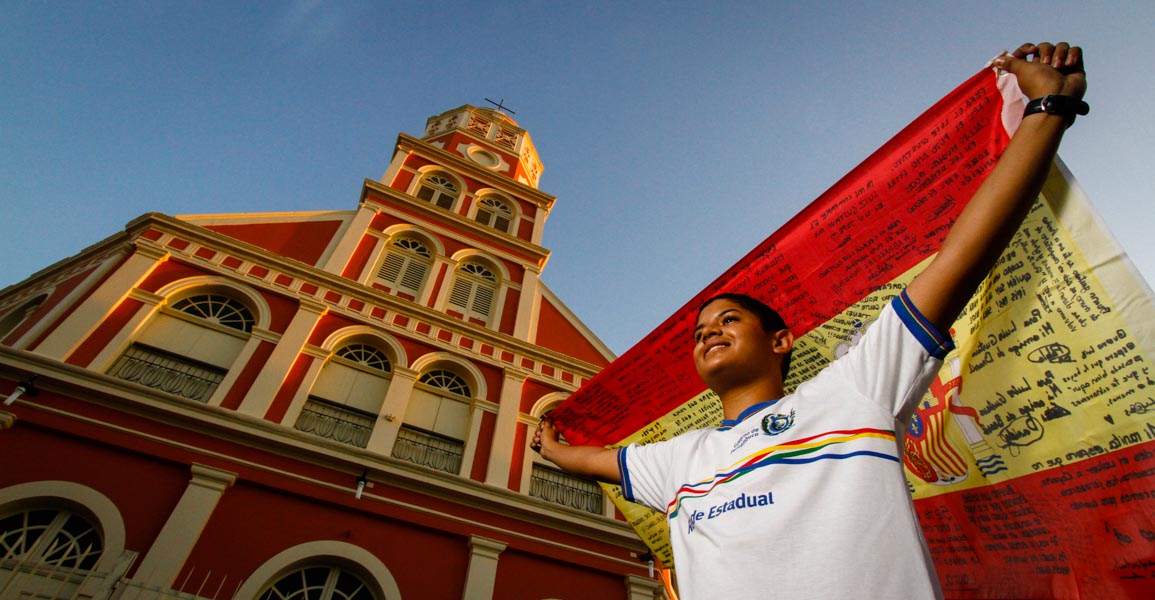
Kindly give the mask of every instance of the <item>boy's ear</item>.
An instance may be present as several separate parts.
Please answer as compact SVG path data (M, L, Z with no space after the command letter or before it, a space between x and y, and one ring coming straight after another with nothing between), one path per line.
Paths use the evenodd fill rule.
M772 347L775 352L780 354L784 354L788 352L792 349L794 341L794 337L789 329L783 329L772 333Z

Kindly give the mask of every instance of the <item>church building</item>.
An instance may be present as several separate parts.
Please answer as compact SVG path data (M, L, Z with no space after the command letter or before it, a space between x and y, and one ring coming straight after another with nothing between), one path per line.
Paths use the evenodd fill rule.
M539 278L550 256L541 239L555 197L537 189L543 168L529 134L502 111L464 106L430 118L421 138L400 134L383 178L365 181L354 210L179 216L150 213L129 222L123 230L0 291L0 598L246 600L606 599L645 600L665 598L642 544L595 483L563 473L528 448L538 420L612 361L615 356Z

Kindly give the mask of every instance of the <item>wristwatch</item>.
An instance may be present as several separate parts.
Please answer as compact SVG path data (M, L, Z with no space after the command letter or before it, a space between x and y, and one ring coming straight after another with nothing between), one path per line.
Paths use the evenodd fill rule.
M1052 94L1032 100L1027 104L1024 113L1024 117L1041 112L1066 117L1068 126L1073 123L1077 115L1086 115L1089 111L1089 105L1083 101L1067 95Z

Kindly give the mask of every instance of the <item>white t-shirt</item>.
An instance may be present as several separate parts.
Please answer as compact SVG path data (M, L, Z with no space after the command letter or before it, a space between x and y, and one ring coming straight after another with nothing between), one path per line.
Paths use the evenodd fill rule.
M681 600L750 598L911 599L942 597L903 472L902 433L908 417L936 374L952 342L936 332L914 308L904 292L883 311L855 347L787 397L750 407L736 421L725 421L721 428L692 431L665 442L630 446L618 452L625 497L667 514Z

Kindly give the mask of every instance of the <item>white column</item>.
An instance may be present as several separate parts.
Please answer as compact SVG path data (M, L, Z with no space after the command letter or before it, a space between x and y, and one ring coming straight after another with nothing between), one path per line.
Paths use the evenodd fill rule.
M133 288L126 297L139 301L142 305L135 314L130 317L118 333L112 337L99 354L88 365L91 370L102 372L106 372L113 363L124 351L130 341L142 327L148 318L157 311L157 306L166 299L160 295Z
M320 372L329 356L328 352L316 346L307 345L300 356L307 356L312 359L309 367L290 405L281 421L283 425L292 426L296 423L307 401L312 387L315 383Z
M152 272L154 268L166 260L168 255L164 250L138 241L136 251L102 283L41 343L32 350L38 353L62 361L78 347L87 337L123 300L133 288Z
M531 242L540 246L542 242L543 236L544 225L548 213L546 208L537 205L534 217L534 222L531 237Z
M506 370L504 374L492 446L484 483L508 489L514 447L517 442L516 435L521 396L526 376Z
M539 273L537 269L531 266L527 266L521 286L520 295L514 329L514 337L531 343L535 342L539 311L537 302L539 293Z
M366 448L369 451L388 456L391 452L394 445L408 405L418 373L407 369L395 367L374 428Z
M327 258L322 266L322 270L338 275L342 273L358 247L377 213L374 209L362 204L345 230L341 234L340 240L331 255ZM361 273L354 274L353 279L360 280Z
M28 345L41 336L63 314L72 308L74 304L82 298L96 285L101 282L108 273L118 265L129 249L125 248L114 253L104 258L102 263L88 274L82 283L71 291L42 318L10 346L16 349L26 349Z
M508 544L477 536L471 536L469 542L471 553L462 600L489 600L493 598L499 554L506 548Z
M627 600L653 600L662 597L658 595L662 587L661 583L657 580L633 575L626 576L627 592L628 590Z
M237 474L197 464L191 466L192 477L185 491L138 568L133 580L141 585L170 588L183 566L223 494L235 481Z
M239 407L239 412L262 418L276 395L301 351L318 320L328 309L318 302L300 299L299 308Z

